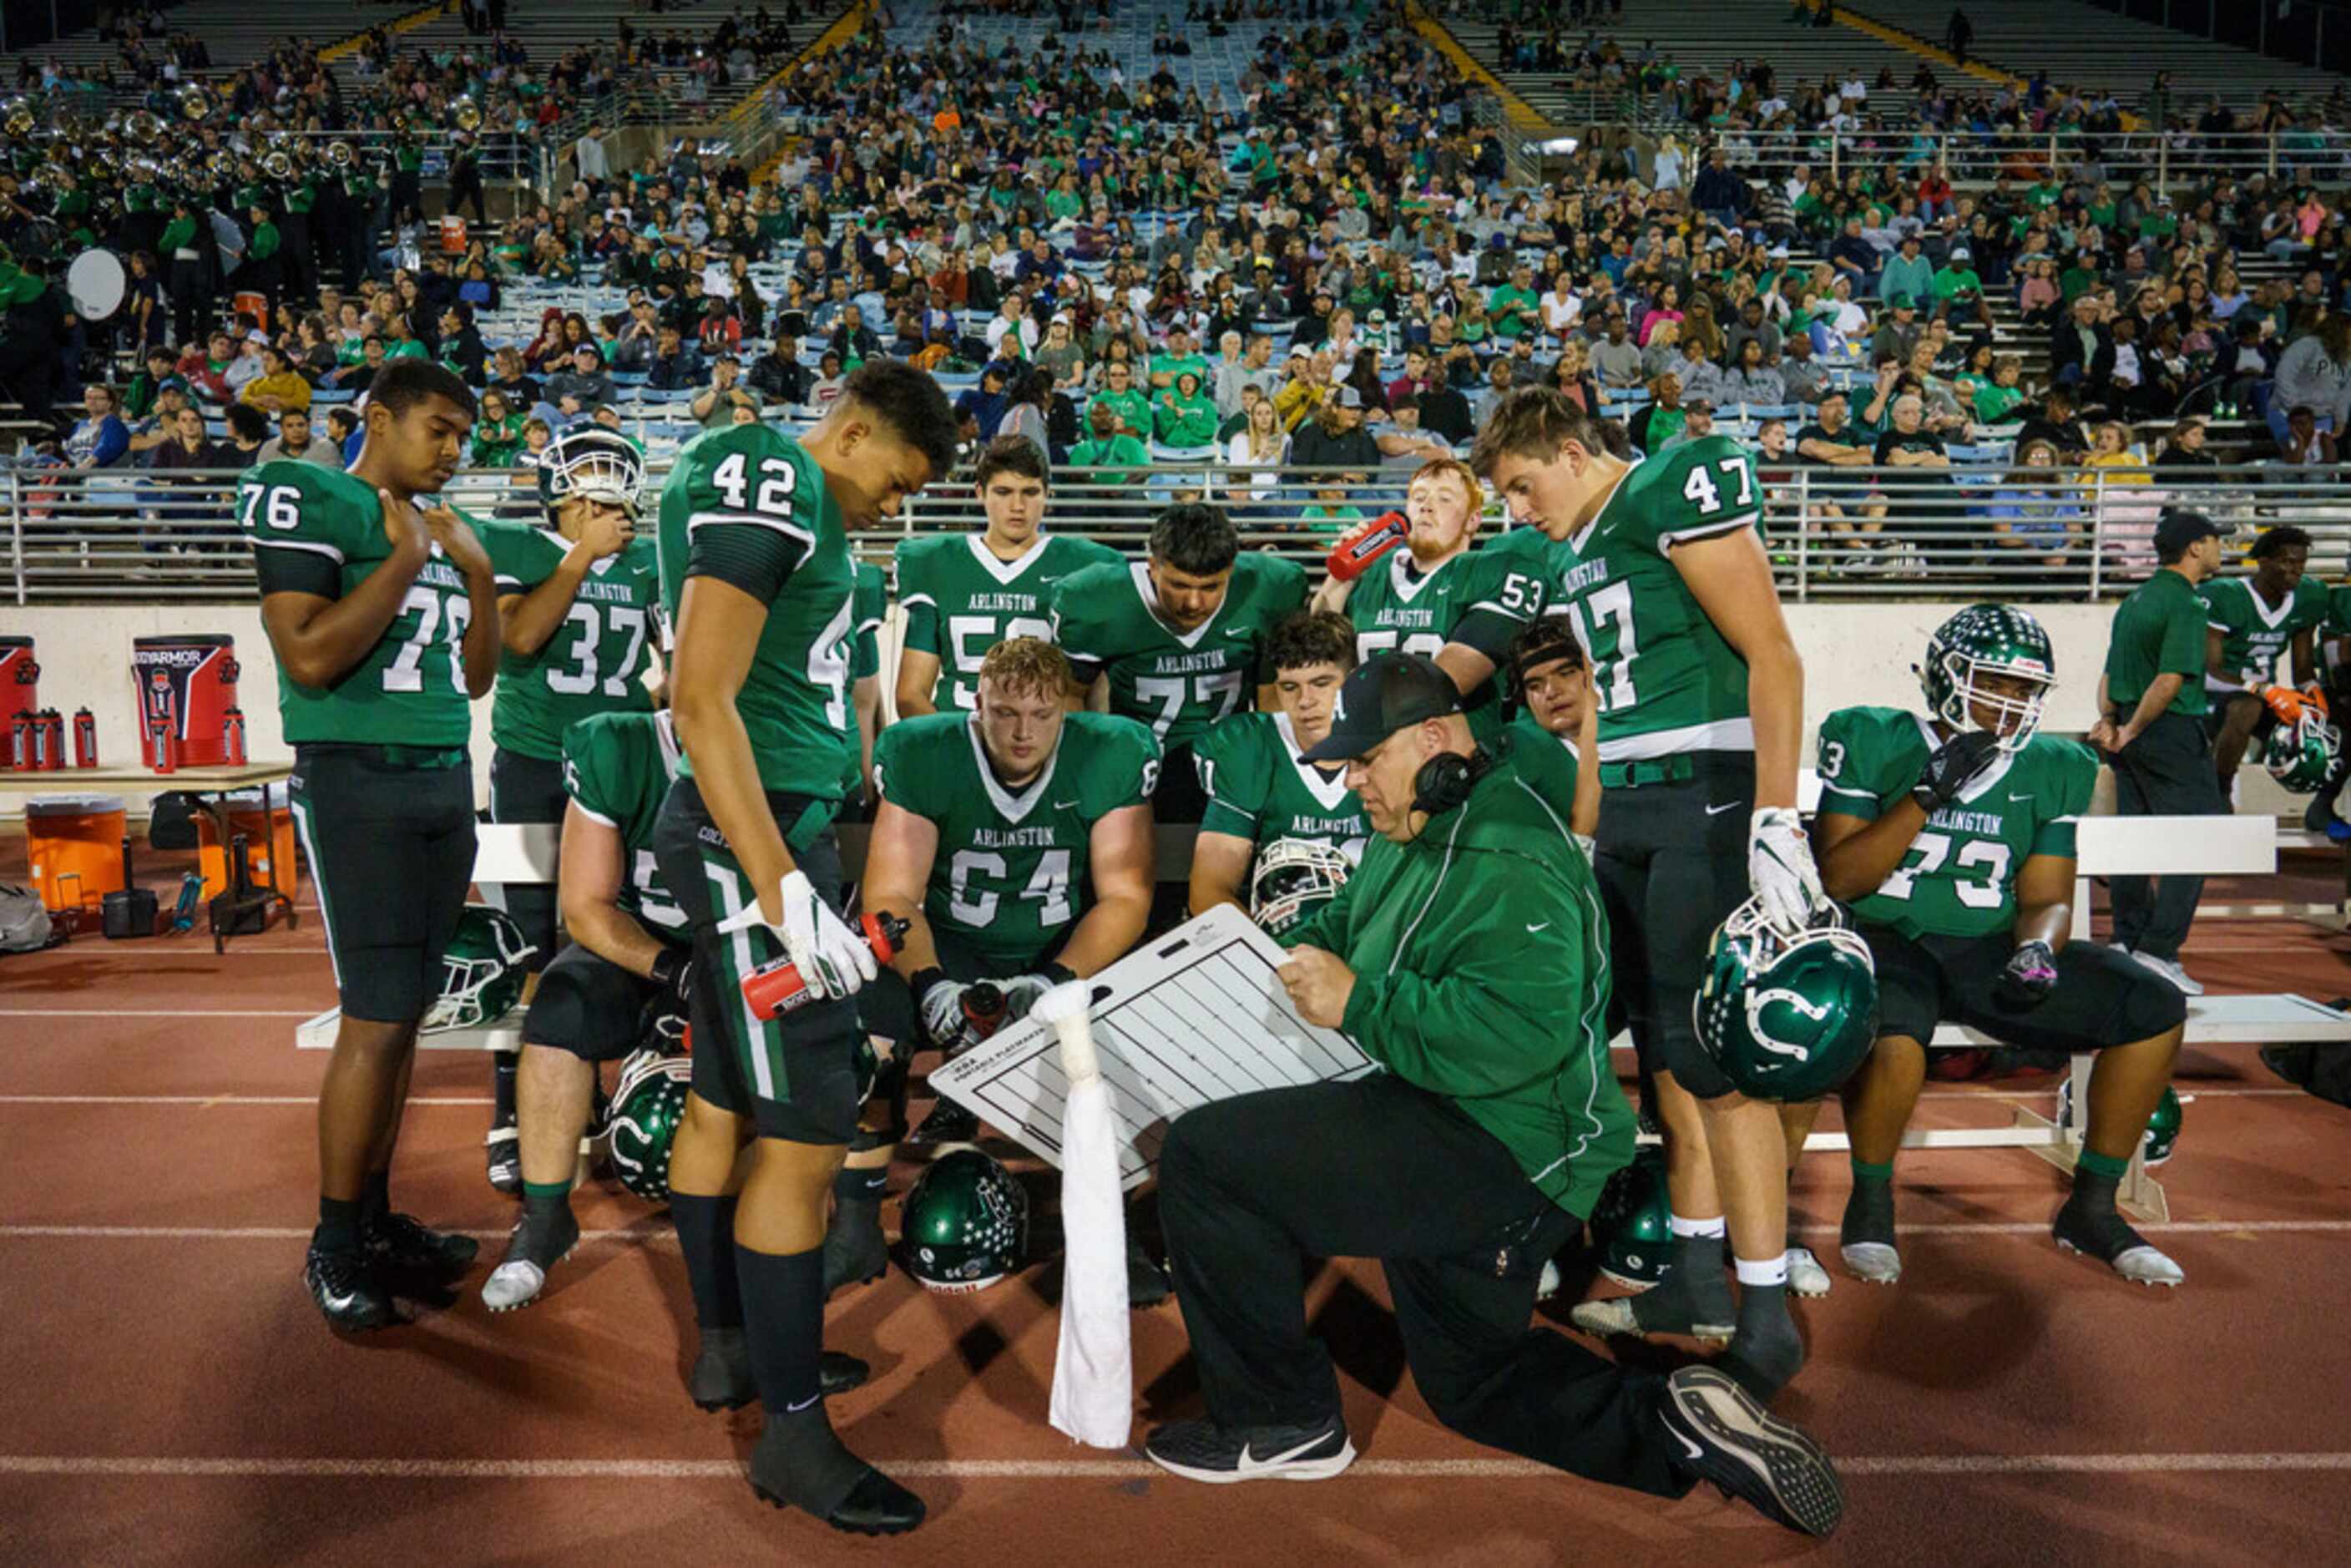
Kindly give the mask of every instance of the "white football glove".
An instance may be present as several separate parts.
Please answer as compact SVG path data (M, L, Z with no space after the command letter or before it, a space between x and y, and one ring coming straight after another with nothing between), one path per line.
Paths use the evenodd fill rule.
M919 1000L924 1030L931 1042L951 1058L976 1042L978 1037L963 1006L967 985L951 980L934 981Z
M1750 887L1768 923L1784 934L1802 930L1826 899L1799 812L1792 808L1763 808L1755 810L1750 820Z
M783 879L779 891L783 919L774 929L813 1001L852 996L879 972L871 946L819 895L806 873L796 869ZM719 925L722 932L767 924L756 903Z
M1029 973L1001 979L996 982L1006 999L1005 1023L1008 1024L1024 1019L1034 1005L1056 982L1044 975Z

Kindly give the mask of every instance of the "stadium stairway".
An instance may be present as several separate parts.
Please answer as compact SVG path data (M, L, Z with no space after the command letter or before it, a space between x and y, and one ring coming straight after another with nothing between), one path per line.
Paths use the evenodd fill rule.
M2255 106L2266 91L2276 90L2293 100L2324 98L2343 83L2335 75L2129 17L2076 0L1963 0L1974 33L1970 59L2022 77L2045 69L2052 83L2111 89L2132 110L2143 109L2146 90L2158 71L2171 72L2172 115L2193 120L2215 95L2240 111ZM1840 0L1839 10L1915 36L1938 50L1953 9L1953 0L1863 0L1856 5Z

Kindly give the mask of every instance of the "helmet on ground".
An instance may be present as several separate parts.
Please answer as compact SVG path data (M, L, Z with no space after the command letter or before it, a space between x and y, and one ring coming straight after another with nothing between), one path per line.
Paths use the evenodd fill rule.
M1718 928L1711 942L1704 978L1693 1000L1693 1023L1700 1044L1740 1093L1781 1103L1811 1100L1834 1090L1865 1060L1874 1044L1877 1023L1877 990L1871 951L1833 904L1792 937L1777 931L1763 916L1759 901L1749 900Z
M1671 1245L1670 1211L1664 1151L1654 1145L1637 1147L1632 1163L1610 1176L1592 1213L1591 1228L1601 1272L1613 1281L1635 1290L1645 1290L1663 1281L1667 1270Z
M537 951L517 923L502 911L486 905L468 904L444 951L441 992L419 1025L421 1031L478 1028L500 1019L519 1003L527 975L524 966Z
M633 1052L625 1060L610 1105L606 1127L607 1156L616 1176L628 1191L653 1203L666 1203L669 1197L669 1166L675 1136L684 1116L692 1071L690 1058L647 1049Z
M2341 732L2316 711L2305 710L2296 722L2273 727L2265 746L2264 761L2269 772L2283 788L2297 793L2314 793L2322 788L2341 757Z
M643 457L632 442L617 432L591 424L573 427L556 435L539 455L536 469L538 497L550 524L563 502L578 497L620 506L632 520L639 516L646 478Z
M1285 837L1271 843L1259 856L1251 876L1249 913L1259 926L1277 936L1296 925L1316 908L1337 894L1354 867L1342 849L1325 841Z
M2175 1090L2168 1084L2149 1119L2142 1137L2142 1154L2147 1166L2159 1166L2172 1156L2183 1122L2183 1108ZM2070 1074L2059 1084L2056 1118L2060 1126L2071 1124L2072 1081Z
M1959 732L1982 727L1973 709L1981 707L1997 715L2000 749L2008 753L2021 749L2038 729L2043 699L2055 682L2053 652L2045 630L2032 614L2011 606L1981 603L1967 607L1949 618L1928 640L1925 664L1917 668L1928 708L1936 716ZM2011 676L2032 684L2029 695L2001 695L1977 685L1985 674Z
M977 1148L967 1146L946 1151L928 1165L907 1194L902 1212L901 1264L927 1289L950 1293L977 1292L1019 1269L1026 1255L1029 1218L1027 1195L1001 1163Z

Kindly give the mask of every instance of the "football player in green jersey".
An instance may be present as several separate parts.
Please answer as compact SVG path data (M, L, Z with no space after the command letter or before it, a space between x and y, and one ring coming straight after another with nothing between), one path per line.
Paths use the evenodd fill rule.
M1728 438L1702 438L1636 464L1611 455L1597 421L1556 389L1531 388L1507 393L1488 420L1471 459L1517 516L1558 540L1544 609L1567 616L1589 654L1596 704L1602 799L1594 867L1608 904L1614 985L1652 1079L1666 1137L1676 1243L1667 1281L1627 1301L1585 1302L1571 1317L1597 1332L1732 1334L1727 1367L1767 1398L1800 1368L1804 1352L1787 1307L1785 1140L1775 1106L1741 1096L1698 1041L1691 1008L1714 929L1753 894L1775 927L1802 930L1824 901L1795 798L1804 680L1759 532L1761 496L1750 455ZM1726 1229L1740 1285L1736 1312L1720 1270Z
M848 531L885 520L954 462L956 419L935 381L904 361L870 360L850 376L824 417L799 441L759 423L710 430L680 451L662 490L658 535L663 591L675 629L669 692L684 757L654 831L660 872L694 926L699 991L691 1089L670 1162L672 1203L702 1334L690 1389L706 1409L762 1400L768 1418L749 1465L755 1490L852 1531L900 1532L920 1524L922 1501L850 1453L833 1433L821 1402L822 1256L829 1194L854 1129L859 1102L857 989L876 972L875 953L839 912L841 865L831 825L857 747L849 691L856 616ZM751 971L779 957L795 967L808 999L781 1016L758 1017L740 992Z
M2290 656L2291 685L2314 695L2317 690L2316 634L2327 619L2328 595L2321 581L2305 574L2311 541L2307 531L2283 524L2264 530L2250 549L2253 570L2248 576L2209 579L2198 588L2208 612L2207 729L2211 735L2220 788L2232 800L2236 775L2250 744L2264 740L2278 721L2261 693L2275 682L2280 655Z
M1051 637L1048 601L1054 584L1081 568L1122 559L1117 550L1091 539L1041 532L1048 497L1048 468L1035 444L1021 436L1002 436L988 444L977 465L977 491L987 522L982 533L913 537L897 546L895 566L898 600L905 613L904 635L894 686L900 718L975 706L978 664L989 648L1009 636Z
M483 1300L492 1312L510 1311L536 1300L553 1265L569 1254L580 1237L569 1202L580 1140L590 1121L599 1064L635 1050L661 1027L655 1009L682 1026L686 1011L693 942L685 915L662 883L653 851L654 824L674 775L678 748L668 713L607 713L580 719L565 732L562 776L569 800L562 833L558 886L567 943L544 970L523 1020L518 1091L518 1148L524 1207L504 1258L484 1286ZM664 1031L674 1050L680 1027Z
M1843 708L1823 719L1818 738L1823 799L1815 825L1826 891L1848 902L1876 961L1880 999L1879 1036L1870 1059L1844 1089L1855 1182L1841 1228L1844 1260L1859 1278L1886 1284L1899 1278L1891 1167L1924 1080L1926 1046L1944 1020L1962 1023L2013 1046L2099 1054L2090 1082L2087 1130L2069 1197L2053 1223L2054 1239L2145 1285L2179 1285L2182 1270L2125 1222L2116 1208L2116 1187L2170 1079L2187 1014L2182 993L2115 948L2069 937L2075 878L2075 819L2088 808L2098 764L2085 746L2036 733L2042 701L2055 679L2049 640L2034 618L2015 608L1980 603L1951 616L1931 639L1920 674L1928 713L1870 707Z
M632 536L644 485L643 459L625 438L588 425L559 435L540 455L535 474L544 515L541 526L493 521L481 533L496 574L503 642L500 674L493 702L489 821L498 823L559 823L567 819L563 741L569 726L595 713L650 709L653 697L640 676L653 653L653 619L660 612L654 544ZM499 1051L494 1058L494 1113L486 1146L490 1181L502 1192L520 1191L516 1125L516 1055ZM486 890L533 945L532 971L543 968L558 951L556 890L542 883Z
M852 774L845 776L851 805L861 817L872 796L872 747L884 722L882 705L880 634L888 618L888 581L880 567L860 559L853 568L853 647L851 674L852 706L858 729L859 746Z
M1340 862L1325 862L1333 892L1343 870L1358 862L1371 831L1358 801L1345 785L1343 766L1307 764L1300 755L1328 735L1336 691L1356 662L1357 632L1344 616L1329 610L1303 610L1283 618L1269 634L1265 655L1279 706L1274 711L1232 715L1213 724L1196 747L1196 759L1208 800L1193 852L1189 879L1189 911L1195 916L1228 903L1261 919L1265 913L1253 873L1278 843L1308 844L1337 853ZM1286 895L1280 909L1282 918L1294 918L1305 912Z
M1305 572L1297 563L1267 554L1240 552L1238 532L1223 509L1206 504L1178 504L1165 508L1153 525L1146 563L1104 562L1071 574L1055 586L1050 606L1053 632L1093 707L1146 723L1165 750L1165 764L1153 806L1160 822L1198 822L1207 800L1190 757L1193 745L1215 720L1247 708L1269 709L1275 705L1261 652L1271 625L1305 602Z
M342 1011L319 1100L320 1208L304 1273L316 1306L337 1329L369 1330L397 1322L391 1288L400 1271L463 1272L477 1249L471 1238L434 1233L389 1208L388 1176L413 1057L416 1025L441 990L443 950L463 915L475 853L469 707L495 681L500 630L493 569L469 521L434 498L455 473L475 409L471 392L451 372L420 362L387 367L370 387L363 448L348 474L282 460L251 469L239 483L239 521L254 549L264 623L279 666L284 734L295 748L290 803L318 890Z
M1510 550L1472 549L1483 506L1484 487L1466 463L1447 456L1424 464L1410 481L1405 513L1411 529L1403 548L1392 549L1353 580L1327 578L1314 596L1318 607L1344 611L1356 629L1360 659L1391 648L1430 655L1455 677L1480 740L1489 739L1501 727L1496 673L1512 635L1541 612L1543 588L1540 566Z
M1066 709L1071 675L1061 651L1041 639L1019 637L997 644L983 660L977 709L904 720L885 731L876 761L880 798L861 888L866 910L902 917L911 927L891 964L928 1040L952 1059L992 1026L967 992L985 979L1001 994L1003 1022L1019 1018L1053 983L1091 976L1125 954L1144 931L1155 893L1152 795L1161 758L1150 730L1132 719ZM915 1134L919 1142L965 1142L977 1134L977 1117L944 1101Z
M1597 756L1597 708L1592 700L1589 662L1564 617L1545 617L1522 629L1505 653L1510 689L1520 710L1503 733L1521 770L1567 818L1579 844L1590 856L1600 815L1601 800Z

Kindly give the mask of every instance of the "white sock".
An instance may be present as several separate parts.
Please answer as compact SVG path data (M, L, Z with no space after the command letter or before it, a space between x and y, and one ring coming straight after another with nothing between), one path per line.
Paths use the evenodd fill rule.
M1734 1260L1736 1278L1740 1285L1771 1286L1786 1284L1789 1273L1786 1254L1782 1252L1760 1260L1739 1258Z
M1726 1224L1724 1217L1719 1215L1703 1218L1687 1218L1676 1213L1669 1215L1670 1232L1673 1236L1695 1238L1719 1237L1726 1234Z

